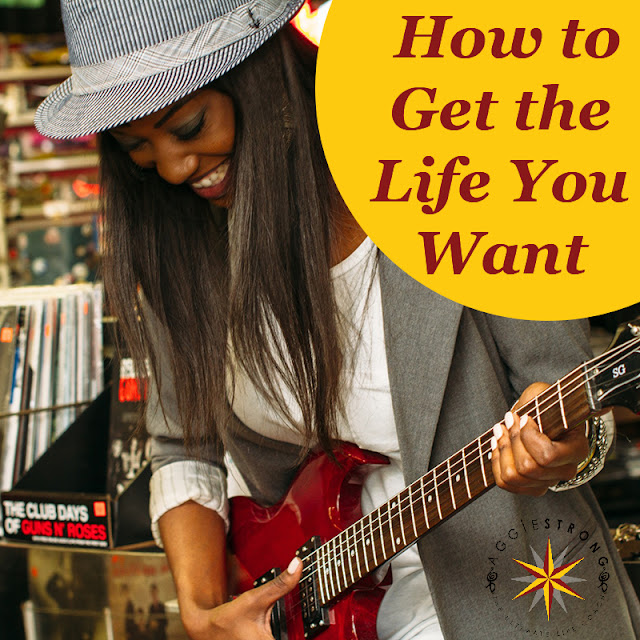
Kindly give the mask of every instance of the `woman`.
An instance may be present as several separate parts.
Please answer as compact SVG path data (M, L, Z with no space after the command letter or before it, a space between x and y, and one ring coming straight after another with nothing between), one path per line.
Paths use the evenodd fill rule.
M269 638L268 614L274 602L295 587L302 569L295 559L279 579L227 603L225 572L225 521L227 514L223 450L229 451L254 497L271 504L283 494L305 452L316 443L329 452L344 438L388 455L392 464L371 471L364 484L363 509L370 509L496 422L520 393L522 402L585 358L588 347L583 323L521 323L465 309L418 285L378 254L337 193L322 152L314 110L315 52L290 30L281 30L301 3L276 0L252 2L111 2L97 7L78 0L62 4L74 75L41 106L35 123L43 133L62 138L99 131L106 233L105 285L139 366L148 358L152 375L146 419L154 444L151 512L172 567L184 624L192 638ZM580 429L555 444L539 432L534 421L511 412L494 434L492 465L497 484L511 492L494 491L434 532L394 563L394 579L378 617L378 634L382 640L513 636L509 627L492 624L497 614L487 606L485 585L465 587L471 577L486 575L486 555L513 522L533 520L542 508L554 521L569 517L588 523L591 535L605 535L606 525L590 492L582 488L537 501L516 494L541 495L554 484L572 479L590 447ZM620 561L612 559L613 574L608 601L590 630L632 639L640 617ZM467 614L451 594L466 588Z

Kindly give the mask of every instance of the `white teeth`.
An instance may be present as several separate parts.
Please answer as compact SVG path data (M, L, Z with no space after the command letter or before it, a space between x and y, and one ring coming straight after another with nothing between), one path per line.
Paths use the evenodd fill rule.
M227 160L213 170L212 172L196 183L192 183L192 187L198 189L207 188L218 185L225 177L229 167L229 161Z

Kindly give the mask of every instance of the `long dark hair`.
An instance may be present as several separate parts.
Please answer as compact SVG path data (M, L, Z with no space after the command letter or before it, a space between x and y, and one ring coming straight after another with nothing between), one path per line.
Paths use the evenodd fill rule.
M138 169L108 133L100 135L103 204L105 217L105 288L120 323L125 342L142 372L147 356L158 385L171 375L186 443L196 453L205 442L227 435L230 415L225 381L231 348L235 364L242 367L259 390L292 421L274 380L279 377L301 408L304 425L303 439L307 448L318 442L327 451L331 450L342 405L340 396L343 348L329 272L336 235L336 215L344 206L327 166L318 132L315 108L315 49L287 27L212 87L231 96L236 109L236 139L232 162L234 190L228 216L194 194L188 186L167 184L155 172ZM147 304L137 304L139 287Z

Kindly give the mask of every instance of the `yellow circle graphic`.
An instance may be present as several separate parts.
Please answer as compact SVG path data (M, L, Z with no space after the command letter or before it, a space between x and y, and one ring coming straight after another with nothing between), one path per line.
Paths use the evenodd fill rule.
M558 320L598 315L640 301L640 286L636 281L639 216L637 201L639 105L636 72L640 43L635 33L640 9L636 3L610 3L604 11L600 2L541 0L534 5L500 1L492 3L405 0L401 3L334 0L323 33L318 62L317 103L320 132L331 171L346 202L365 231L389 258L414 278L448 298L486 312L530 320Z

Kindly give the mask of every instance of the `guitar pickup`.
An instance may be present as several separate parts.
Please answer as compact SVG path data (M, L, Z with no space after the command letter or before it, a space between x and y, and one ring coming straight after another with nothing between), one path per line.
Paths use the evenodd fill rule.
M279 599L274 605L271 615L271 630L272 634L276 640L287 640L288 636L286 620L284 599ZM274 579L281 573L281 570L274 568L264 574L254 581L253 586L256 587L261 586Z
M296 551L296 556L300 558L306 566L299 584L301 609L304 633L304 639L311 640L329 626L330 620L329 607L323 607L319 597L318 573L312 562L310 566L305 560L314 553L322 544L319 536L314 536Z

